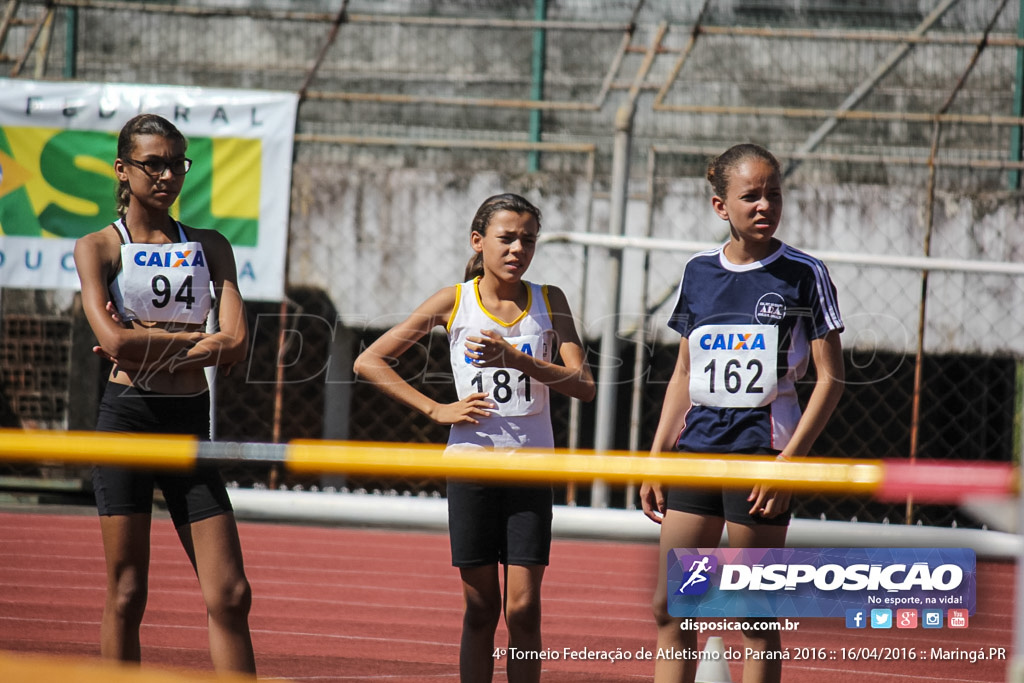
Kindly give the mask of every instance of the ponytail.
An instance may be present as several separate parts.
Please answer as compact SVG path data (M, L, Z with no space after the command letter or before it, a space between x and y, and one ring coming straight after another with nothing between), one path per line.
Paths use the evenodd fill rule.
M476 252L469 260L466 266L463 281L469 281L484 275L483 258L482 253Z

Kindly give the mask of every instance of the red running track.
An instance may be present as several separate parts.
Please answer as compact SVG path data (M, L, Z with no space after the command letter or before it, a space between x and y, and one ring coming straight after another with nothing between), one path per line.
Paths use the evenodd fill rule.
M447 538L444 534L245 523L239 524L247 571L255 595L251 622L260 678L324 682L368 681L409 682L456 681L462 602L457 572L450 567ZM96 515L43 513L0 512L0 651L97 657L99 624L104 596L104 564ZM1006 680L1007 659L935 661L929 658L933 647L964 655L979 648L1004 648L1008 657L1011 645L1014 573L1013 563L979 562L978 609L966 630L848 630L841 619L803 619L797 631L782 636L786 652L795 657L802 648L911 648L925 653L925 659L897 661L790 660L783 665L786 683L943 682L997 682ZM654 544L555 540L544 584L544 650L605 653L649 651L655 647L655 632L649 609L657 553ZM209 670L204 609L196 580L167 518L154 517L149 603L142 631L144 663L153 666ZM545 682L603 683L651 680L653 661L598 661L561 658L544 662ZM742 648L738 633L725 632L725 647ZM741 664L730 664L731 679L741 681ZM495 680L504 682L504 661L497 662ZM504 630L499 630L496 646L504 644Z

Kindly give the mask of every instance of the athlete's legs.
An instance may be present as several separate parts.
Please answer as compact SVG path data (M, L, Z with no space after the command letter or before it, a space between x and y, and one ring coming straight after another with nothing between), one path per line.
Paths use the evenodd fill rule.
M767 548L784 547L788 526L747 525L728 522L727 527L730 547L738 548L747 547ZM748 659L744 662L743 683L777 683L781 680L782 660L777 658ZM781 638L778 630L760 630L744 629L742 633L745 647L758 652L779 652L781 648ZM776 619L764 619L757 622L765 624L774 623Z
M248 616L251 604L251 589L244 573L242 554L234 514L229 512L181 526L178 530L179 538L195 569L207 608L211 657L216 670L256 674L255 662L248 622Z
M667 555L670 549L681 547L695 547L715 548L720 542L725 520L719 517L701 515L669 509L662 520L659 546L658 569L658 582L653 599L653 610L658 630L657 648L661 651L695 651L697 646L697 634L693 631L682 631L679 627L682 620L669 615L667 607ZM697 663L696 659L679 660L659 657L655 663L655 683L693 683L696 673Z
M544 565L532 565L528 566L512 565L505 567L505 593L504 602L506 623L509 635L508 646L524 652L539 652L542 646L541 629L541 584L545 569ZM541 660L536 658L516 659L509 657L507 661L507 676L509 683L535 683L540 680Z
M148 592L148 573L150 553L150 531L151 515L147 513L136 513L124 515L100 515L100 524L106 562L107 583L105 604L101 625L101 653L104 658L138 662L141 657L139 631L146 605Z
M460 683L489 683L492 678L494 663L493 652L495 631L501 614L502 600L497 564L478 567L460 567L465 607L460 649Z

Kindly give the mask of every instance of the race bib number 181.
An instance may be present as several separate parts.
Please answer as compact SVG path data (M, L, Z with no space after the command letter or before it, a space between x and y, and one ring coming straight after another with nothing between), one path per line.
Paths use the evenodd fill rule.
M480 368L472 364L472 359L467 356L464 363L453 366L459 396L462 398L474 392L485 393L494 404L496 413L505 417L517 417L539 414L547 404L548 388L545 384L533 381L531 377L523 373L505 368ZM548 341L537 335L526 335L517 337L505 337L505 341L527 355L545 360L550 360L550 347Z
M704 325L693 330L689 338L690 372L690 397L693 404L730 408L753 408L767 405L776 398L778 389L777 378L778 328L772 325Z

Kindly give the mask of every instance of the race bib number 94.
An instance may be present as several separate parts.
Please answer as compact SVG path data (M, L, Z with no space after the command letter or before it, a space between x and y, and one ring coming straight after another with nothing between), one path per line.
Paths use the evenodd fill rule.
M727 408L752 408L766 406L775 399L778 391L777 378L778 328L772 325L707 325L696 328L689 337L690 375L690 398L694 404Z
M140 320L200 324L205 321L211 306L210 281L209 271L202 245L198 242L168 244L130 243L121 247L124 282L124 307L126 312Z

